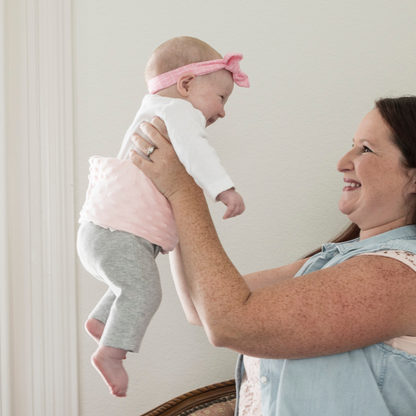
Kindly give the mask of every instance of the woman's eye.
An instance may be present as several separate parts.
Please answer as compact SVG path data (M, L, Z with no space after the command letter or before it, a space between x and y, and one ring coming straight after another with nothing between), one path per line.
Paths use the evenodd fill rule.
M366 146L363 146L363 148L362 152L365 153L372 153L372 150ZM353 149L355 145L353 143L352 147Z

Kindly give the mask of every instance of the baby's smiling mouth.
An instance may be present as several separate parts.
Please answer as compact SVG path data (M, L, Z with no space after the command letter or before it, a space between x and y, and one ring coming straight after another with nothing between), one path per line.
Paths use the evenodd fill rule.
M212 124L217 120L215 117L211 117L213 118L208 119L206 123L206 127L207 127Z

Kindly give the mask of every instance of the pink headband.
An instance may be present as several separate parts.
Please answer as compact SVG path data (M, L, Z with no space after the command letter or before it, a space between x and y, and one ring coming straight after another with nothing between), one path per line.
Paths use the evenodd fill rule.
M225 69L232 73L234 82L239 86L248 88L250 86L247 75L241 71L239 63L242 59L244 55L237 53L229 53L224 56L224 59L220 59L202 62L193 63L162 74L153 78L148 81L148 89L150 94L154 94L163 89L175 84L182 75L186 73L192 73L197 76L199 76Z

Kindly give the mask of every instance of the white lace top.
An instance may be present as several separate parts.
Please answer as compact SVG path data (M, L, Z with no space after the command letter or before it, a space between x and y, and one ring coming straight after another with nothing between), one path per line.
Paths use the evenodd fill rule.
M402 262L407 265L411 268L416 271L416 256L413 254L407 252L395 250L388 250L374 253L367 253L364 255L379 255L396 259ZM402 336L401 337L390 339L392 340L385 341L385 343L399 350L401 350L413 355L416 355L416 337Z
M239 416L262 416L261 399L260 376L260 359L254 357L244 356L244 373L240 389L239 410ZM374 253L366 253L362 255L379 255L396 259L404 263L416 271L416 255L407 252L394 250L388 250ZM416 356L416 337L403 336L386 341L385 343L399 350L401 350Z
M239 408L239 416L258 416L262 415L260 381L260 359L258 358L247 356L245 355L243 359L244 361L244 373L240 389Z

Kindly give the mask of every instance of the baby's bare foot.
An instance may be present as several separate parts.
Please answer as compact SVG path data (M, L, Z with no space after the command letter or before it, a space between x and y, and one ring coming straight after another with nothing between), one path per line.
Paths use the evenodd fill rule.
M98 343L96 344L100 344L100 340L104 331L105 327L105 324L98 320L94 318L90 318L86 321L85 326L87 333ZM122 358L126 360L126 355Z
M90 359L92 363L109 387L112 394L118 397L125 397L128 384L128 376L122 364L122 360L126 353L126 351L121 349L104 346L100 346Z
M103 333L105 327L104 323L94 318L90 318L86 321L85 326L85 328L89 335L99 344L99 342Z

